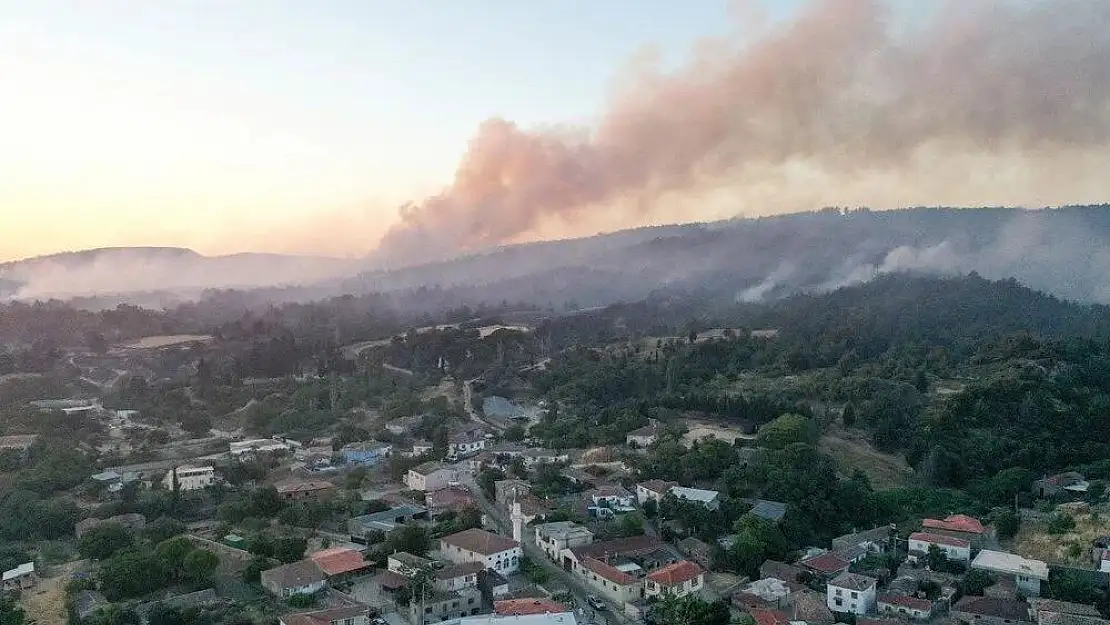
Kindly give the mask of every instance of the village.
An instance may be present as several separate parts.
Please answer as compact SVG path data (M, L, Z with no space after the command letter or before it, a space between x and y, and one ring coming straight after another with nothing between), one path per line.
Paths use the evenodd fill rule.
M727 605L732 617L762 625L854 623L868 625L904 625L909 622L1002 625L1105 625L1092 605L1038 598L1059 567L1001 549L995 527L965 514L866 529L805 550L792 562L765 560L754 577L726 570L718 560L741 537L725 534L712 545L682 531L681 523L663 517L661 511L677 504L720 515L721 492L659 479L641 480L627 459L646 452L665 431L657 422L627 433L624 449L545 449L533 439L506 440L514 415L486 416L467 395L468 421L452 423L444 445L417 437L424 414L385 421L382 437L339 444L332 438L297 440L279 436L250 439L222 431L191 444L173 445L199 455L111 467L88 476L87 490L105 510L145 493L164 493L179 501L217 496L222 502L180 529L192 547L215 555L212 575L197 579L211 586L175 595L168 591L149 592L135 609L144 624L165 609L205 609L244 601L286 625L430 625L443 622L470 625L568 625L568 615L581 624L651 624L662 601L691 597ZM98 563L91 557L74 568L24 562L3 573L4 590L28 596L60 567L69 577L71 619L100 624L123 597L98 586ZM82 519L76 526L77 543L118 533L138 538L157 520L134 512ZM143 433L136 411L108 411L95 402L37 402L38 408L109 421L112 432ZM771 525L783 522L788 504L753 498L745 515ZM1084 491L1087 483L1080 474L1065 474L1037 482L1040 495ZM758 463L761 451L749 435L734 438L736 463ZM1091 544L1092 577L1110 571L1110 543ZM0 437L0 450L26 454L36 439L33 435ZM238 504L260 510L237 512L227 503L235 492L243 495Z

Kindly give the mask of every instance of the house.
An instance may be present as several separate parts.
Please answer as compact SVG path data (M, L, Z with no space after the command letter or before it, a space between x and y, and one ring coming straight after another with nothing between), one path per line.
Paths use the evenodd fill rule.
M840 536L832 540L832 551L838 551L861 545L866 546L870 552L884 553L890 544L890 540L896 529L892 524L873 529Z
M37 581L37 576L34 563L33 561L24 563L10 570L4 572L2 576L2 586L4 591L20 591L29 589L33 587Z
M690 488L677 486L670 489L670 493L680 500L685 502L699 504L710 510L718 510L720 503L720 497L718 491Z
M752 609L749 613L756 625L791 625L791 619L787 614L779 610L765 609Z
M176 489L182 492L203 489L215 483L215 471L213 466L190 467L182 466L169 470L162 481L162 485L165 490L174 491L176 481Z
M331 497L336 489L334 485L325 481L306 480L286 482L276 485L276 489L280 497L286 502L321 501Z
M407 578L415 576L418 571L430 568L434 564L432 560L424 558L405 552L397 552L387 557L387 570Z
M113 470L108 470L89 476L93 481L106 488L107 492L117 493L121 492L126 485L139 481L141 477L141 473L132 471L123 473Z
M761 565L759 571L761 579L772 578L781 580L787 582L799 582L803 576L807 577L812 574L806 569L782 562L773 560L766 560Z
M483 563L475 562L468 562L461 564L451 564L435 571L434 575L436 588L441 591L448 592L460 591L466 588L477 588L479 583L478 576L485 568Z
M312 553L309 557L326 576L329 581L340 579L347 579L369 571L371 565L364 560L362 553L353 549L341 547L336 547Z
M446 559L455 563L477 562L502 574L510 574L518 571L522 554L521 545L516 541L479 529L475 528L440 538L440 553Z
M524 598L516 599L499 600L494 602L494 613L501 616L520 616L540 614L555 614L569 612L568 607L549 599Z
M457 592L445 592L434 590L427 592L418 600L413 600L409 607L409 622L413 625L429 625L463 617L469 615L476 615L481 611L482 603L481 593L474 587Z
M541 448L531 448L524 451L522 455L526 467L530 469L540 465L546 464L565 463L570 461L570 454L565 451L558 451Z
M793 603L792 610L793 620L802 621L810 625L831 625L837 621L836 617L828 607L825 595L803 587L790 595Z
M268 439L264 438L239 441L231 441L229 444L229 453L232 458L240 461L255 457L261 454L275 454L288 452L293 446L288 442L278 438Z
M828 582L826 589L826 606L835 613L851 613L857 615L865 615L870 613L876 608L876 595L877 581L873 578L852 573L844 572Z
M1060 494L1081 494L1088 491L1090 484L1082 474L1073 471L1045 477L1033 483L1033 494L1040 497L1054 497Z
M756 499L753 506L748 512L748 514L776 523L780 523L784 517L786 512L786 504L767 500Z
M392 445L376 441L351 442L340 449L340 453L345 463L373 466L390 457L392 450Z
M677 544L679 551L701 567L707 570L711 568L713 558L714 550L711 546L693 537L681 539Z
M1064 615L1091 618L1101 618L1101 614L1094 606L1063 601L1039 598L1027 599L1031 620L1040 625L1043 620L1059 620L1057 616Z
M484 563L476 562L468 562L460 564L449 564L434 571L434 582L437 589L444 592L454 592L469 588L478 588L481 574L486 570Z
M1007 580L1011 580L1018 591L1026 597L1036 597L1040 595L1041 583L1047 581L1049 577L1048 567L1044 562L1025 558L1015 554L984 549L975 558L970 565L972 569L987 571Z
M662 434L663 430L658 424L653 424L636 429L631 431L626 434L626 444L633 447L645 448L653 444L658 438Z
M971 545L969 541L962 539L940 534L933 534L922 532L917 532L910 535L908 543L908 549L911 554L921 558L927 555L931 547L935 546L943 552L949 561L968 562L970 559Z
M466 508L477 508L477 502L472 493L466 488L459 486L449 486L445 488L425 493L425 503L430 510L433 517L438 516L447 511L458 512Z
M508 579L499 573L491 569L487 569L480 572L478 576L480 589L484 593L488 592L493 598L502 597L507 597L510 593L510 585Z
M979 520L966 515L958 514L949 516L942 520L932 519L924 519L922 523L922 531L934 534L940 534L962 539L968 540L973 548L983 548L993 536Z
M932 617L934 605L931 601L913 596L884 594L877 597L877 608L879 613L888 616L909 618L917 620L926 620Z
M653 500L658 504L672 488L679 486L678 482L670 482L656 479L647 481L637 484L636 489L636 493L638 501L642 505L649 500Z
M536 544L547 556L552 561L561 564L563 550L588 545L593 542L594 535L589 529L576 523L567 521L541 524L534 527Z
M700 590L704 584L704 571L696 564L685 559L655 570L648 574L645 583L645 594L646 598L667 596L682 597Z
M837 554L832 552L826 552L824 553L801 560L798 564L805 569L816 575L827 579L845 572L849 569L851 562Z
M279 617L279 625L370 625L372 615L377 615L377 610L366 605L353 605L317 611L287 614Z
M93 528L106 523L112 523L120 525L129 530L141 530L146 525L146 519L144 515L137 513L127 513L103 519L91 518L80 520L74 526L76 538L80 539L83 535Z
M409 522L418 519L426 519L428 511L425 507L414 504L403 504L386 510L354 518L348 520L348 528L352 541L362 543L378 534L388 533Z
M634 504L635 498L630 492L618 485L605 485L587 492L585 496L587 503L587 509L591 515L600 518L611 517L615 514L620 514L635 511L636 508Z
M436 462L427 462L409 470L405 478L405 483L410 489L424 491L434 491L443 489L460 481L460 470L454 466Z
M507 617L496 615L488 615L464 617L454 621L445 622L441 625L586 625L586 621L577 621L574 611L555 614L537 614Z
M487 444L488 440L484 431L477 429L474 429L463 432L455 433L448 437L447 453L447 457L452 460L465 457L483 451Z
M323 571L311 560L303 560L266 570L261 573L261 585L273 595L283 599L296 595L304 595L313 594L324 589L327 584L327 578Z
M643 583L631 574L627 573L608 563L592 557L582 557L577 561L574 571L589 587L599 594L621 605L635 601L643 597L644 590Z
M954 622L966 625L1031 625L1032 621L1029 612L1029 606L1024 602L1016 600L974 596L966 596L958 601L952 608L950 614Z
M732 604L742 611L749 611L753 609L785 609L792 605L792 594L806 588L802 585L772 578L767 578L751 582L732 595Z

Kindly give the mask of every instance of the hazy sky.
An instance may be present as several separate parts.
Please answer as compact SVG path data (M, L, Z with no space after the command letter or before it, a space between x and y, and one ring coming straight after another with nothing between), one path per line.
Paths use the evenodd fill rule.
M616 73L647 46L656 46L666 61L680 62L700 36L724 34L734 26L727 0L527 0L379 0L252 0L131 0L0 0L0 260L70 249L123 245L180 245L211 253L257 250L361 254L370 249L395 217L397 205L443 188L480 121L499 114L526 126L590 122L602 111ZM772 17L788 16L801 0L765 0ZM307 225L335 221L333 234L321 235Z

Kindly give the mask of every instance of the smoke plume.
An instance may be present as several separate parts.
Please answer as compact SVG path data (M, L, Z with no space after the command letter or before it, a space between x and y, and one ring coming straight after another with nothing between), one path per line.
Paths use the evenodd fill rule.
M763 201L807 184L820 185L833 204L838 186L866 183L874 198L889 198L888 190L933 188L949 202L985 202L981 193L999 193L1000 203L1014 200L1005 194L1008 179L1044 164L1059 168L1050 193L1058 203L1096 199L1064 197L1090 178L1092 154L1102 165L1110 137L1110 5L1106 0L964 0L950 2L932 12L920 26L893 14L881 0L816 0L788 23L759 28L741 41L706 41L687 65L667 74L648 65L633 67L595 127L529 131L501 118L480 125L449 186L439 194L400 208L400 220L382 239L379 254L393 264L441 258L527 237L548 223L589 221L592 213L620 210L633 219L674 200L674 195L727 189L740 208L746 196ZM955 173L943 164L979 156L988 157L980 169ZM902 198L903 203L932 202L934 198ZM1086 168L1068 168L1061 163L1087 163ZM1017 163L1009 172L999 163Z

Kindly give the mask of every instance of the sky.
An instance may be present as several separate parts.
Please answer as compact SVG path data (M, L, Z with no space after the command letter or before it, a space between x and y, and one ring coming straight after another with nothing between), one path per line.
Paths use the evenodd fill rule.
M259 251L357 256L368 252L396 218L398 206L446 186L478 125L490 116L504 116L526 127L590 123L602 110L621 67L652 49L667 63L680 63L700 37L722 35L734 28L737 9L726 0L605 0L325 1L123 0L0 0L0 261L97 246L185 246L207 254ZM790 15L803 0L765 0L763 8L772 20Z

